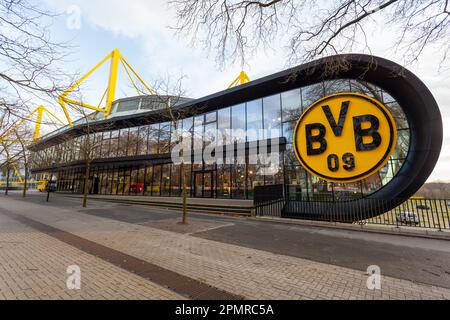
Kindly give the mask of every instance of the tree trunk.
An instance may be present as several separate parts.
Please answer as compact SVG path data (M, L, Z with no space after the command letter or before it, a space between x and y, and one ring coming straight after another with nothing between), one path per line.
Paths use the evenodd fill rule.
M83 194L83 207L86 208L87 206L87 201L89 189L89 183L90 167L90 163L87 163L86 168L85 176L85 180Z
M5 190L5 196L9 195L8 194L9 185L10 171L9 165L8 164L7 171L6 187Z
M24 199L26 197L27 187L27 166L25 165L24 183L23 190L23 195L22 195Z
M183 206L182 207L182 224L187 224L187 194L186 181L184 169L184 163L181 163L180 168L181 179L182 191L182 202Z

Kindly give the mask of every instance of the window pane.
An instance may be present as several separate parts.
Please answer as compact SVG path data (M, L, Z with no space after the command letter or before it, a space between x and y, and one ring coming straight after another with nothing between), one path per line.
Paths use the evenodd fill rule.
M232 198L237 199L244 199L245 197L245 185L246 165L244 164L237 164L235 163L232 167Z
M292 144L293 140L293 132L295 128L296 124L296 122L287 122L283 123L283 137L285 137L287 141L288 144Z
M231 128L231 108L229 107L227 108L226 108L218 110L218 128L229 129Z
M195 117L194 122L193 136L194 136L193 146L194 150L202 150L203 148L203 134L204 126L203 128L204 115Z
M338 80L326 81L324 83L324 94L327 95L340 92L348 92L351 90L350 85L350 81L346 79L336 79Z
M249 164L247 167L247 189L248 197L249 199L253 199L254 195L254 191L255 187L264 185L264 177L263 175L259 175L258 172L259 166L254 164Z
M214 112L209 113L205 115L205 121L206 123L215 122L217 118L217 114L214 110Z
M133 99L125 101L120 101L117 110L117 112L121 112L128 111L137 110L139 105L139 99Z
M192 139L193 125L193 119L191 116L190 118L184 119L183 120L183 135L184 139Z
M170 129L171 125L170 122L162 123L160 125L159 148L160 148L159 153L163 154L164 153L168 153L170 148Z
M382 90L380 89L376 86L361 80L350 80L350 83L351 91L365 94L375 98L376 99L382 102L383 102L383 97Z
M148 139L148 148L147 154L157 154L159 150L158 145L159 128L159 124L153 124L149 126Z
M159 196L161 192L161 187L160 189L161 183L161 165L155 165L153 168L152 190L152 196Z
M230 198L231 196L231 180L230 165L218 165L217 168L217 196L221 198Z
M245 104L241 104L232 107L232 121L233 137L233 141L241 142L245 142L246 119ZM240 134L238 130L242 130Z
M145 181L145 195L151 195L152 187L153 170L153 166L148 166L147 168L146 166Z
M110 140L111 132L108 131L103 133L103 138L102 145L101 156L104 158L109 158L110 156Z
M255 141L260 140L264 138L261 130L263 129L262 99L258 99L247 103L247 141Z
M225 140L230 140L231 138L232 137L227 138L226 135L226 129L231 129L231 108L227 108L218 110L218 121L217 123L218 131L220 135L220 139L217 144L223 145L226 143Z
M305 87L303 87L301 91L302 97L302 109L303 111L310 106L311 106L311 104L324 96L324 88L322 84L320 83L321 84L316 84Z
M280 95L278 94L276 95L270 96L263 99L264 115L264 124L265 138L273 138L280 137L281 133L281 112Z
M147 154L147 146L148 130L148 126L143 126L139 128L138 135L138 148L137 155L143 155Z
M205 147L211 144L214 144L216 140L216 123L214 122L205 125L204 141L204 145Z
M172 164L171 183L171 195L174 196L181 196L180 179L180 165L176 165Z
M128 140L128 136L129 130L128 128L126 129L121 129L120 131L119 142L119 146L117 152L117 156L126 156L127 150Z
M136 155L137 150L138 146L139 138L139 128L137 127L133 127L135 128L130 128L128 141L127 146L127 156L132 156Z
M283 115L283 121L291 121L295 120L299 118L302 112L302 108L301 97L300 89L295 89L281 94L282 105Z
M161 195L164 196L170 196L170 187L171 189L170 182L170 178L171 166L170 164L166 164L162 166L162 178Z

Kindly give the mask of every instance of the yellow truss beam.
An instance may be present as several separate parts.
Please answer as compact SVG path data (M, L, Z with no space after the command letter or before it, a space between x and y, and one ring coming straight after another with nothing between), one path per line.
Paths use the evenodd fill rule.
M7 161L8 162L6 162L8 166L13 168L13 170L19 181L17 182L23 184L24 182L20 173L20 172L17 167L14 161L11 157L8 156Z
M16 164L13 162L12 161L11 165L19 181L19 183L23 183L23 180L18 169L17 168Z
M63 125L66 124L61 120L54 114L45 107L41 105L35 109L10 129L1 136L0 137L0 141L18 143L22 142L26 144L32 143L40 138L40 132L43 116L45 112L48 116L54 123L58 122ZM9 136L19 128L24 122L29 120L34 114L37 114L37 118L35 122L35 127L32 141L28 141L16 139L4 139Z
M244 84L251 81L247 74L243 71L241 71L237 78L228 86L228 89L230 89L230 88Z
M74 105L85 108L104 113L106 119L110 114L112 105L115 100L115 96L117 87L117 81L119 69L119 63L121 63L139 96L142 94L132 76L132 73L146 89L152 95L156 94L151 89L125 59L117 48L116 48L87 73L77 81L67 90L60 95L58 99L70 126L73 127L73 124L67 109L67 104ZM98 107L68 98L69 94L78 87L90 76L109 60L111 60L109 76L107 88L98 106ZM101 106L106 97L105 106Z

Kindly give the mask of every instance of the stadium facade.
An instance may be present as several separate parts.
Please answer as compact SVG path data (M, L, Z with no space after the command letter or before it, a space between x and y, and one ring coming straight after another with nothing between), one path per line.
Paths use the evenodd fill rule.
M185 139L199 139L203 141L202 149L218 140L209 133L241 129L248 133L233 140L233 150L241 148L247 151L244 161L235 156L233 161L210 164L202 162L185 164L185 174L189 197L207 198L253 199L256 186L281 184L298 198L309 200L328 199L336 202L385 195L389 193L394 197L412 195L423 183L431 172L437 159L442 139L442 125L436 104L426 87L412 74L392 74L398 65L383 59L361 55L350 55L346 57L349 66L338 72L326 72L325 67L330 60L321 60L291 69L199 99L173 98L177 103L173 110L178 110L177 129L183 131ZM90 194L115 195L130 195L179 197L181 193L180 165L172 162L171 151L175 143L174 122L157 96L142 96L115 101L111 115L106 119L79 120L72 128L65 127L47 135L31 146L33 173L40 175L52 173L57 177L59 192L82 193L86 163L80 150L88 125L95 138L96 149L90 166L89 189ZM320 179L303 168L294 153L293 136L296 124L302 113L314 102L326 96L340 92L361 93L383 103L393 116L397 130L397 138L394 151L384 166L372 175L362 180L350 183L328 182ZM278 157L277 170L270 174L261 174L261 164L249 162L249 150L255 142L272 143L277 140L279 148L274 156ZM431 107L426 112L414 105ZM396 187L396 179L401 180L402 188ZM424 150L417 147L424 142Z

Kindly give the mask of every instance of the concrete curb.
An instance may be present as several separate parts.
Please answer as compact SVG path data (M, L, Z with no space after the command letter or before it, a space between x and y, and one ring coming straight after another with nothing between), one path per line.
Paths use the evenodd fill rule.
M397 235L442 240L450 241L450 232L434 230L420 229L411 229L407 227L384 226L368 225L353 225L335 222L312 221L308 220L301 220L285 218L265 217L248 217L247 220L273 223L297 225L313 227L345 230L361 232L368 232L372 233Z
M188 210L198 212L203 212L213 214L221 214L229 216L234 216L247 217L251 215L252 207L222 206L216 206L200 204L192 204L188 203ZM182 206L180 203L161 202L142 199L116 198L109 198L97 197L90 195L89 200L99 201L132 205L136 205L153 207L160 208L165 208L173 210L181 210ZM83 198L79 195L71 195L59 194L65 197L74 198Z

